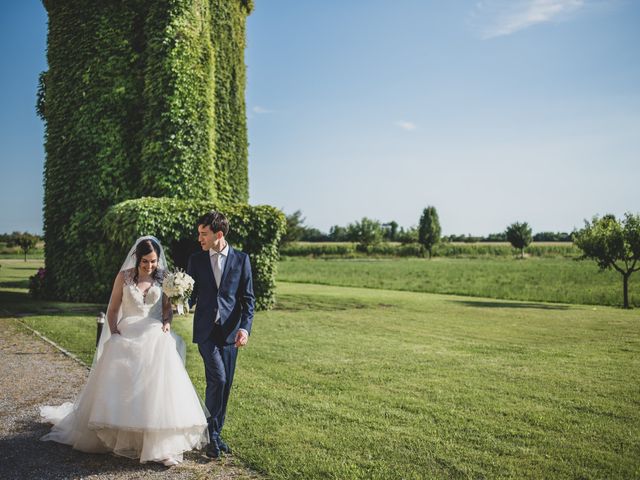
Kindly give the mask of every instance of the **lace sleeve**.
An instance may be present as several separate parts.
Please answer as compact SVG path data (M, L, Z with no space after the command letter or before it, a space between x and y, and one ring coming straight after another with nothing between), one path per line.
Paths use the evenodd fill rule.
M124 283L126 285L130 285L134 284L134 277L135 269L122 270Z

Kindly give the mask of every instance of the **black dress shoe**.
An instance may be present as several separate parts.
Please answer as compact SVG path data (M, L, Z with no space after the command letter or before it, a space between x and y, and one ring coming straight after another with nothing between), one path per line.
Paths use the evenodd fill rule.
M205 455L210 458L216 459L220 457L220 449L216 443L214 442L210 442L205 448Z
M231 450L229 446L220 438L218 438L217 446L218 444L219 450L226 454L230 454L231 452Z

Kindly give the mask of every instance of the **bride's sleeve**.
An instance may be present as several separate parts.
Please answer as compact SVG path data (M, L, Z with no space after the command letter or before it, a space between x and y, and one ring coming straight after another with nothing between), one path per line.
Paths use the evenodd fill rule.
M116 328L118 319L117 317L122 301L124 281L124 272L119 272L115 279L107 313L107 318L110 331L113 332Z

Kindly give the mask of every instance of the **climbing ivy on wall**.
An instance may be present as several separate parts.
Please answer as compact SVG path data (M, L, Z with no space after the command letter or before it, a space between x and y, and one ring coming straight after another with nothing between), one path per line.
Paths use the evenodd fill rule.
M145 108L141 162L143 168L141 182L147 195L205 199L216 198L214 157L215 151L214 105L215 86L214 67L215 62L211 38L211 12L208 0L184 0L169 2L151 2L145 24L146 35L144 97Z
M45 3L49 13L48 61L49 69L45 77L44 93L46 129L45 193L44 208L45 251L49 280L46 292L58 298L82 298L82 292L90 289L97 271L104 265L100 229L101 217L109 206L125 199L139 196L139 171L134 159L140 156L135 134L141 127L141 76L132 74L141 54L132 38L135 10L113 2L96 3L88 1L63 2L50 1Z
M46 122L45 141L45 254L47 270L47 296L77 300L95 300L92 290L105 290L103 270L110 268L110 260L116 252L104 233L103 217L110 207L123 201L147 196L209 201L222 205L248 201L248 175L244 57L246 17L252 9L252 2L244 0L65 0L44 0L49 17L48 54L49 70L41 76L37 105Z
M245 35L245 23L244 18L250 11L252 4L225 0L211 0L212 8L218 13L213 17L212 40L215 49L216 72L215 119L217 144L216 161L216 188L221 201L248 201L248 148L245 98L246 70L244 62Z

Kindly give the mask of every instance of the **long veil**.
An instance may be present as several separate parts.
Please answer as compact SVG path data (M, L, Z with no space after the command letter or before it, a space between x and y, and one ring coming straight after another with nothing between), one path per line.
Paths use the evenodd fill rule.
M146 240L151 240L157 244L160 250L158 257L158 264L157 269L167 271L168 265L164 251L161 242L154 236L147 235L138 238L127 254L120 268L119 272L132 269L136 267L136 259L135 252L139 243ZM111 336L110 328L107 320L102 330L94 355L91 368L93 369L103 352L105 344ZM176 347L184 365L186 362L186 345L182 338L171 331L170 333L176 341ZM122 318L122 305L117 311L117 318L116 325ZM111 309L112 295L107 308L108 313Z

